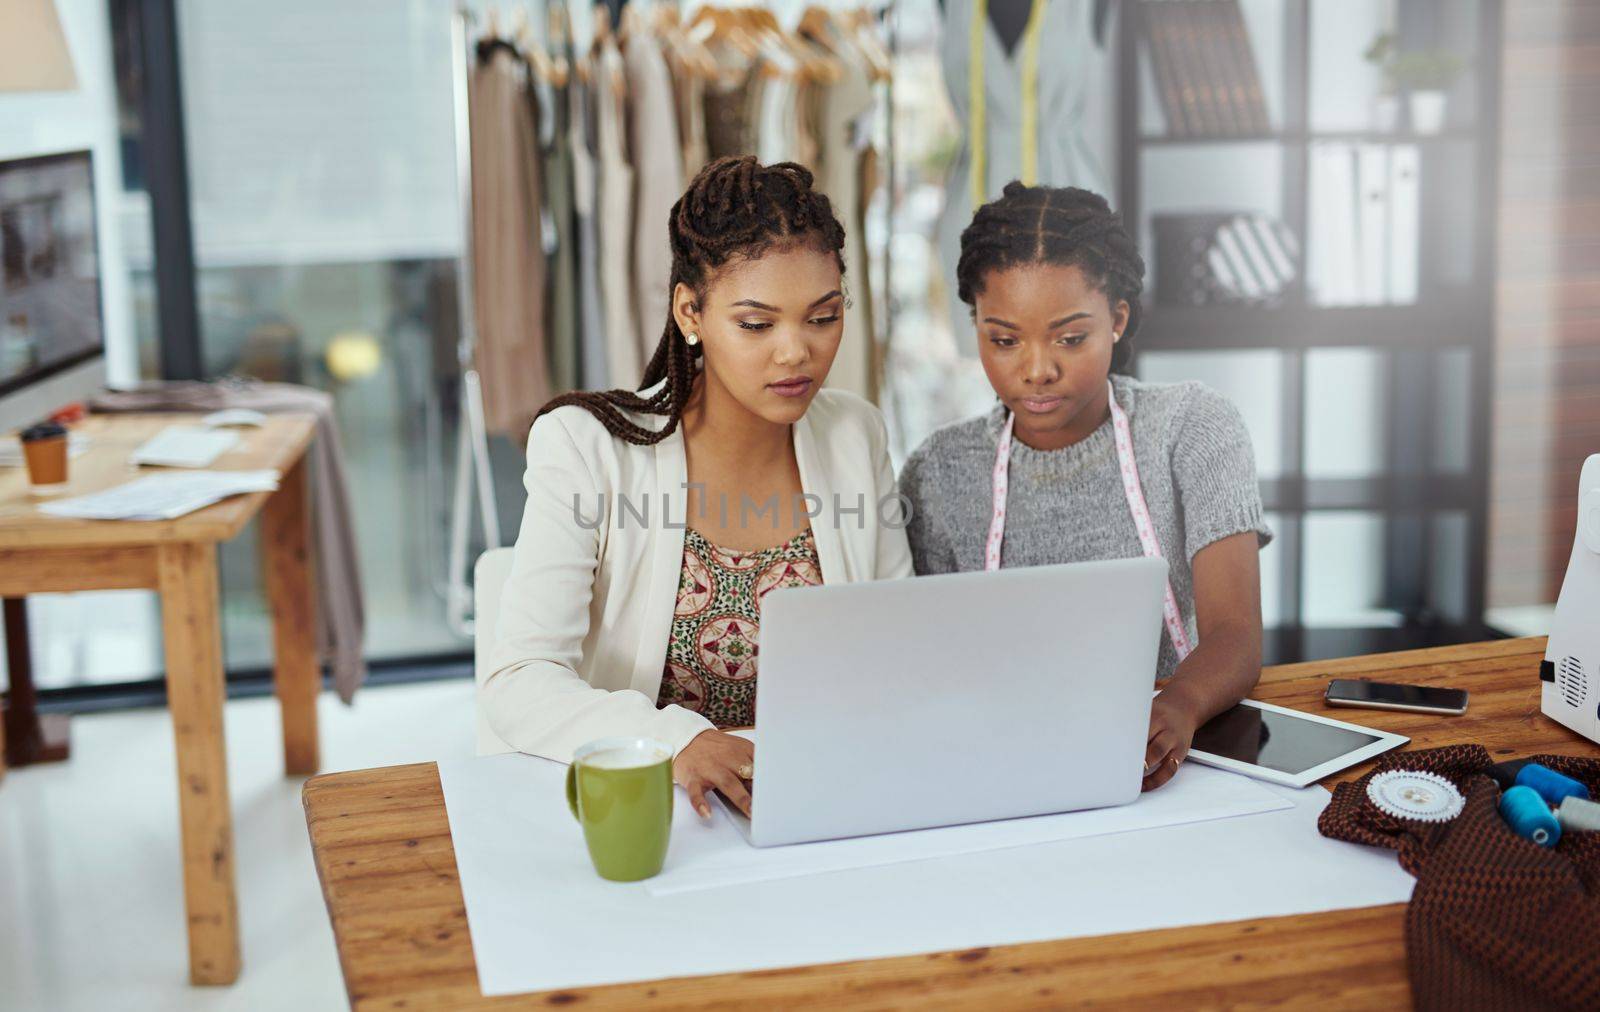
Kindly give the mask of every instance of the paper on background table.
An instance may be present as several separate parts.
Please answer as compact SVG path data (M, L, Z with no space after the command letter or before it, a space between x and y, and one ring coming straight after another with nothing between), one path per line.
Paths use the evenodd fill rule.
M245 471L193 471L156 473L87 495L42 503L36 508L42 513L67 518L109 520L144 520L173 519L238 494L276 490L280 476L275 469Z
M983 851L1257 814L1289 808L1293 804L1252 780L1233 774L1188 763L1165 789L1144 794L1134 803L1116 807L828 841L760 848L750 845L722 811L716 813L713 824L675 833L666 869L645 885L652 894L659 895Z
M519 754L438 762L482 992L495 995L707 974L747 971L1325 911L1406 901L1413 885L1391 852L1325 839L1314 824L1330 795L1320 787L1299 791L1263 784L1255 785L1293 803L1290 809L1248 816L657 896L644 883L608 884L593 873L578 826L565 809L562 765ZM700 821L679 795L672 845Z
M221 455L236 446L241 440L237 432L205 426L169 425L158 432L134 450L129 459L130 463L138 464L190 468L207 468Z

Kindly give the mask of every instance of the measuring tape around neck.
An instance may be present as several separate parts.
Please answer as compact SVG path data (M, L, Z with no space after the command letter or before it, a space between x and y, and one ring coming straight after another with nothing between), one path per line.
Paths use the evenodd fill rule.
M1139 537L1144 557L1163 558L1138 473L1128 419L1117 403L1114 388L1108 380L1107 389L1117 459L1124 492ZM1009 467L1015 418L1009 412L998 442L992 477L992 503L991 522L985 550L985 570L1001 569L1001 556L1007 510ZM1165 585L1163 619L1180 664L1192 651L1193 647L1177 604L1170 580Z

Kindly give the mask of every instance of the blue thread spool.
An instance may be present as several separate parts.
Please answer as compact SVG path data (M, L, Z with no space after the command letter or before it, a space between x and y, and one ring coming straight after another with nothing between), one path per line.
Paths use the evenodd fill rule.
M1564 831L1600 831L1600 804L1570 796L1561 802L1557 817Z
M1537 763L1530 763L1519 771L1516 776L1516 785L1531 787L1551 806L1558 806L1565 798L1574 796L1587 801L1590 797L1587 787L1579 781L1565 776Z
M1561 835L1561 825L1544 800L1533 788L1523 785L1517 785L1504 792L1499 803L1499 812L1511 828L1520 836L1542 846L1554 847Z

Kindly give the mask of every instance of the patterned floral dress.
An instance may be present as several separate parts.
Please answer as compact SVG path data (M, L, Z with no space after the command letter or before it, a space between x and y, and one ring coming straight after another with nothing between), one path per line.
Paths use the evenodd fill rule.
M685 548L664 673L657 701L658 707L675 704L704 715L719 728L754 725L758 655L758 637L761 601L776 588L821 585L822 579L812 532L809 528L783 544L749 553L718 547L693 529L685 531Z

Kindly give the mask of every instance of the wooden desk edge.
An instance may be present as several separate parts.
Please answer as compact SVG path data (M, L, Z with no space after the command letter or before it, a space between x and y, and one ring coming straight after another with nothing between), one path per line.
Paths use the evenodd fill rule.
M319 818L313 807L324 790L337 788L342 779L369 771L361 770L316 775L309 777L302 785L302 803L316 871L325 906L329 913L329 923L335 939L336 952L349 999L354 1009L355 997L349 988L349 983L354 977L353 968L348 964L342 919L333 915L333 906L327 870L328 850L318 846ZM432 766L437 777L437 762L402 766L393 769L414 770L420 766Z
M234 538L275 492L255 492L235 496L172 520L140 521L77 521L49 522L19 530L6 529L23 525L0 522L0 551L26 552L32 550L130 546L192 542L220 543ZM267 425L281 430L285 440L277 446L284 459L277 469L285 474L304 458L315 436L316 415L308 412L286 412L269 414ZM90 421L124 418L147 419L157 416L177 424L202 417L205 412L118 413L90 414ZM229 456L242 451L230 450L218 459L225 464Z
M1272 968L1292 953L1299 957L1325 943L1328 932L1350 932L1341 945L1376 946L1388 955L1380 961L1375 948L1362 980L1338 989L1340 1002L1377 1006L1392 1005L1408 988L1402 964L1404 904L1098 936L801 967L484 998L479 990L474 962L469 981L443 972L430 992L358 994L361 968L352 965L341 916L334 912L329 867L336 844L326 843L327 827L351 813L327 809L341 792L385 786L431 787L443 800L436 762L319 775L304 783L302 797L315 859L353 1009L431 1006L430 994L443 1007L505 1007L586 1000L604 1005L648 1001L664 1005L751 1001L869 1001L877 1004L928 1000L942 987L993 982L1008 1003L1049 1004L1070 999L1065 995L1019 991L1004 982L1072 966L1075 980L1099 977L1106 990L1091 992L1112 1001L1134 1001L1149 994L1135 990L1114 954L1143 959L1160 950L1164 976L1193 974L1188 991L1162 990L1162 1000L1185 998L1187 1004L1214 1004L1230 984L1245 982L1278 993L1285 1000L1314 998L1334 982L1299 969L1279 980ZM1268 668L1263 673L1263 686L1337 672L1376 673L1475 660L1543 657L1545 639L1535 637ZM464 902L456 879L451 911L465 924ZM801 974L813 990L797 994L794 988ZM459 942L470 955L470 928ZM1240 949L1234 944L1249 936L1252 948ZM1339 965L1335 977L1348 977L1349 966ZM868 986L869 980L883 982L875 995ZM980 994L964 992L965 1000L980 1000Z

